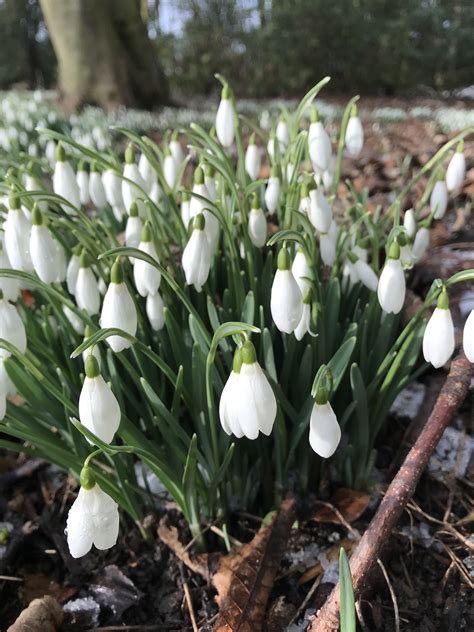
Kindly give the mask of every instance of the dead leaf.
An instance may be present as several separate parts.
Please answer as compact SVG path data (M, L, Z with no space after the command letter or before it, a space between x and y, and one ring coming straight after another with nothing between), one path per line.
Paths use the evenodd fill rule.
M293 522L295 511L295 499L289 496L282 503L271 524L260 529L251 542L236 549L226 556L221 558L218 570L212 579L218 593L216 600L219 606L219 615L213 632L259 632L262 628L267 604Z
M208 563L208 555L202 554L191 557L186 547L180 542L178 535L178 530L173 526L169 526L166 514L160 521L158 528L158 534L161 539L175 554L190 570L202 576L208 582L210 578L210 573Z
M62 587L56 582L45 575L41 574L33 574L26 577L25 580L20 589L20 593L23 603L27 604L38 598L48 595L55 598L59 603L63 603L67 601L75 594L76 594L78 589L74 587Z
M367 507L371 496L364 493L345 488L340 488L335 493L327 504L321 506L310 519L319 523L324 523L341 524L342 522L334 508L340 513L346 522L350 523L356 520L363 514Z
M47 595L40 599L33 600L25 610L24 609L15 622L8 628L7 632L55 632L61 624L63 619L63 612L61 607L55 599Z

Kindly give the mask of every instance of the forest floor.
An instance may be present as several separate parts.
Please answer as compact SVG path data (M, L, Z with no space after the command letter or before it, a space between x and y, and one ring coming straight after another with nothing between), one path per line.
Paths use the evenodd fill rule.
M57 630L69 632L131 630L140 632L161 631L213 630L218 614L213 583L205 576L217 566L222 545L218 529L210 529L208 541L215 552L204 560L194 556L189 532L176 508L162 498L159 512L146 518L154 543L146 545L135 527L122 525L118 546L106 552L95 551L77 561L68 554L64 531L67 512L76 492L76 482L54 467L6 452L0 453L0 630L6 630L33 599L51 595L64 607L64 622ZM473 507L474 441L473 437L474 399L471 393L442 439L397 529L393 532L383 558L385 575L378 569L371 593L366 596L360 608L364 630L425 632L474 630L474 564ZM366 494L324 487L297 504L298 522L291 531L270 595L264 629L270 632L304 630L316 609L321 606L337 577L337 557L340 545L350 551L369 523L386 488L428 416L445 376L443 371L428 372L399 397L391 413L374 472L373 488ZM384 125L366 124L367 143L361 159L344 163L344 173L354 178L356 188L369 187L371 207L387 203L390 190L397 189L410 165L423 165L447 138L428 121L410 120ZM465 144L469 169L462 197L457 198L443 222L436 225L429 254L410 274L409 286L415 294L423 295L434 276L444 277L463 268L474 267L474 221L469 207L474 191L474 141ZM474 288L464 289L450 298L459 342L462 322L474 305ZM261 526L258 518L247 515L235 515L231 533L241 542L250 542ZM27 630L41 632L53 629L37 618Z

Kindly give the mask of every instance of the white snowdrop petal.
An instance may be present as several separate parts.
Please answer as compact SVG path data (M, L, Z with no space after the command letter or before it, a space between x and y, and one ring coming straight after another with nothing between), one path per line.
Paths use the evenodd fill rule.
M215 126L218 139L222 146L227 148L231 146L234 138L234 114L232 105L230 99L221 99L216 116L216 121Z
M380 277L377 290L379 302L383 310L388 313L399 313L403 307L406 289L405 278L401 264L399 259L392 259L390 258L386 261Z
M121 414L120 408L116 398L108 385L100 375L94 378L85 377L79 400L79 417L82 424L89 430L106 443L111 443L116 432L120 424Z
M279 330L288 334L293 332L299 323L301 318L303 307L302 295L298 285L291 271L289 270L276 270L271 292L271 305L270 303L272 317L276 325Z
M100 295L97 280L91 268L87 267L80 267L77 278L75 289L75 295L78 306L80 309L84 309L89 315L94 315L98 313L100 308Z
M474 308L470 313L465 323L463 330L463 349L466 356L468 360L472 363L474 363Z
M165 321L164 314L164 304L162 298L158 292L155 295L149 294L146 300L146 311L151 327L156 331L160 331L164 326Z
M423 340L423 354L426 361L431 363L436 369L442 367L451 357L454 351L455 345L455 341L454 328L451 314L449 309L444 309L436 308L433 313L425 329Z
M254 246L260 248L264 246L267 240L267 222L262 209L254 209L252 208L250 212L248 226L248 231L250 239Z
M110 283L104 298L101 314L100 322L101 328L118 328L135 337L137 326L137 315L134 302L125 283L116 284ZM131 346L131 342L121 336L114 336L107 337L107 342L114 352L119 352Z
M0 299L0 337L13 345L23 354L26 352L27 344L26 332L25 327L20 317L16 308L5 299ZM8 357L12 354L5 349L0 349L0 358Z
M341 438L341 430L334 412L329 402L322 405L314 404L310 420L310 428L309 439L311 447L317 454L324 458L329 458L334 453L338 446Z

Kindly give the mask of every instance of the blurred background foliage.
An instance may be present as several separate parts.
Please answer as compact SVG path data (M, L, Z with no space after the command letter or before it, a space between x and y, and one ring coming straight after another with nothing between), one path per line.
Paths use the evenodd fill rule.
M179 99L192 95L208 94L216 89L215 72L225 74L240 97L299 96L322 76L328 74L332 76L331 89L337 92L358 92L388 95L450 90L474 84L474 2L469 0L142 0L136 0L161 66L168 80L172 98ZM32 88L54 86L57 75L56 61L39 0L0 0L0 88L6 89L19 84Z

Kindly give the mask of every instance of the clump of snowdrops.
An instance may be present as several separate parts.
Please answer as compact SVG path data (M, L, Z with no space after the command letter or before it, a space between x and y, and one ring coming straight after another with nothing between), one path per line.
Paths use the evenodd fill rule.
M474 278L472 269L433 283L420 310L406 325L400 320L406 293L405 274L427 251L430 227L445 216L449 196L460 190L465 173L462 132L447 143L412 179L388 207L369 212L366 192L357 193L348 181L349 198L338 200L343 155L358 158L365 138L354 97L343 112L338 139L329 138L315 100L327 77L305 95L294 112L284 111L268 133L237 113L231 90L225 80L213 130L207 131L198 125L166 135L160 145L129 130L115 129L130 141L122 159L111 150L97 152L54 130L38 130L42 138L56 143L55 156L40 156L9 172L3 184L3 228L0 270L0 390L1 446L46 459L80 478L80 490L67 519L68 544L74 557L114 545L119 534L119 508L140 526L145 511L157 506L156 477L182 511L194 536L203 545L202 528L211 521L219 521L227 546L232 514L240 509L264 514L276 507L285 489L317 492L319 481L325 477L359 489L369 486L378 442L393 399L427 365L419 362L421 347L426 361L439 368L451 358L455 343L448 296L452 284ZM427 189L416 208L400 213L404 197L424 174L429 174ZM464 350L474 361L474 316L471 312L464 329ZM310 113L309 129L301 129L301 122ZM436 307L425 329L431 306Z

